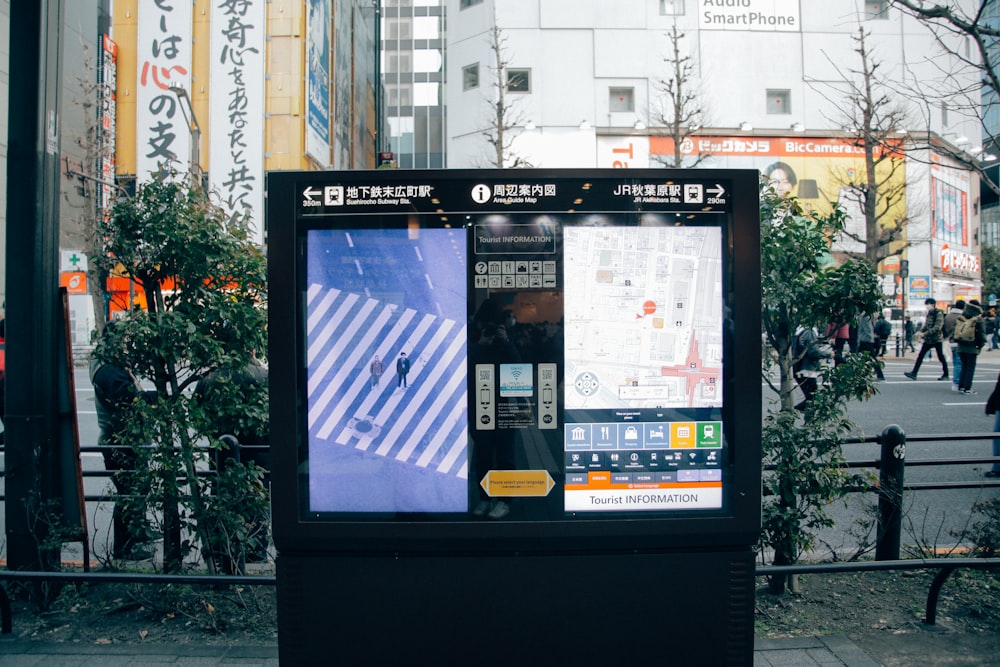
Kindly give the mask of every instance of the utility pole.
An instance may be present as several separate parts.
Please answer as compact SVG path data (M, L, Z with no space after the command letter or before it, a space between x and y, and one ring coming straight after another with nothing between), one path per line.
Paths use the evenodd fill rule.
M193 108L192 102L185 88L173 84L170 89L179 99L181 111L191 135L190 164L190 173L196 183L201 184L200 155L201 130Z
M10 3L10 55L9 99L17 102L10 105L8 132L8 169L7 179L6 332L5 507L8 569L57 569L59 562L59 549L42 551L40 545L47 535L48 522L40 520L47 501L58 498L59 449L58 378L57 354L61 354L57 329L62 323L58 278L60 155L60 98L62 83L63 0L19 0Z

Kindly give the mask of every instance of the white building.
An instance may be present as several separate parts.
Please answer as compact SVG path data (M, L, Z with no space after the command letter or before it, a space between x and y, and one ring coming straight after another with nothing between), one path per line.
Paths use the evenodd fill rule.
M867 32L866 46L878 64L877 76L891 96L909 105L897 138L908 147L936 144L974 153L980 132L976 114L959 95L941 100L940 94L976 83L977 72L946 53L923 25L882 2L845 0L447 0L447 52L448 166L454 168L488 166L491 149L483 133L490 128L497 77L490 30L498 25L504 41L506 71L501 73L516 124L511 152L536 167L661 167L673 160L673 144L664 122L662 81L670 75L672 42L668 35L677 25L679 49L694 67L690 82L705 113L682 146L686 166L701 154L703 167L757 168L768 174L779 161L790 172L791 193L822 208L827 201L844 201L844 182L858 182L859 149L852 144L844 81L860 79L856 39L861 28ZM981 296L979 265L979 185L977 176L931 150L913 150L904 159L906 199L896 215L907 219L909 277L900 280L898 260L885 261L886 291L920 310L927 295L944 302ZM974 57L971 45L958 41L953 47Z

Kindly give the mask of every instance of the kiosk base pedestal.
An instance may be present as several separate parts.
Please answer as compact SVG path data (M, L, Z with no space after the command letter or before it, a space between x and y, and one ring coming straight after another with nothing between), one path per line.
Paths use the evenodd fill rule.
M279 654L281 665L505 665L614 664L751 665L753 661L754 556L749 546L744 549L669 553L432 556L384 555L365 556L280 554L277 562Z

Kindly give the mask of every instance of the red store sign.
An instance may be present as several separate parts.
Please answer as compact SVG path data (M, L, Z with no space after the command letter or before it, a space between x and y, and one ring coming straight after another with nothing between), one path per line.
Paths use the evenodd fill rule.
M941 269L946 272L953 270L977 273L980 273L980 257L961 251L950 249L946 243L941 249L940 258Z

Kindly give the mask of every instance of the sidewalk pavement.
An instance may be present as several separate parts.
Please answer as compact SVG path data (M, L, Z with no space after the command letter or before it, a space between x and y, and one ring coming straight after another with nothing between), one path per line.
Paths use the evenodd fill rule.
M278 649L276 645L254 646L201 646L177 644L114 644L110 645L88 644L47 643L21 639L0 639L0 663L7 667L39 667L95 665L110 667L181 664L186 666L231 665L278 666ZM790 666L799 667L825 666L879 667L880 663L876 661L845 636L827 636L778 639L756 638L753 659L754 667Z

